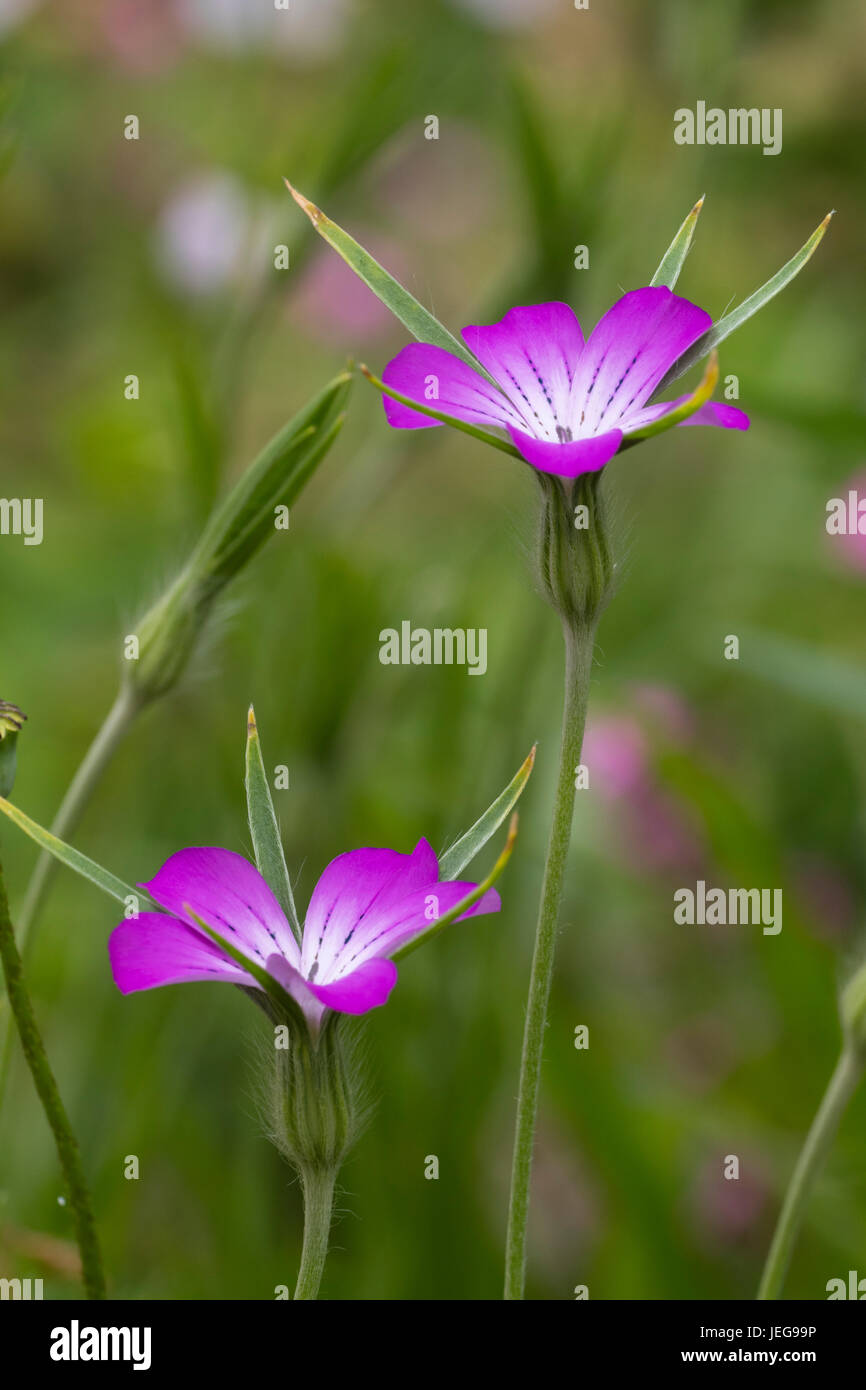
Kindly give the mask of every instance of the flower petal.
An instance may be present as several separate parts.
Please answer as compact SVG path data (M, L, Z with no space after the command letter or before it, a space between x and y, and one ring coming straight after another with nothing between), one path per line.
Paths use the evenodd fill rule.
M384 370L382 378L385 385L403 395L470 423L491 428L502 428L511 423L522 423L521 418L503 394L479 373L442 348L422 343L412 343L403 348ZM418 428L434 426L441 423L386 396L382 396L387 422L395 428Z
M610 430L598 435L561 443L555 443L541 440L510 427L508 431L513 442L527 462L540 471L570 478L601 469L617 451L624 433L619 429Z
M315 1030L318 1026L325 1008L351 1014L360 1014L385 1003L397 980L397 967L390 961L377 959L371 960L337 980L326 984L318 984L305 978L281 956L275 955L268 958L267 969L300 1005Z
M221 952L217 946L198 931L172 916L147 912L119 924L109 938L108 948L112 972L116 984L124 994L175 983L202 980L217 980L258 988L256 981Z
M747 430L750 424L749 418L742 410L722 402L708 401L679 425L702 425ZM679 407L689 396L683 395L670 402L656 403L634 412L622 421L623 429L627 434L654 423Z
M397 967L392 961L378 958L369 960L350 973L331 983L320 985L306 980L306 986L321 1004L336 1011L356 1015L362 1014L385 1003L397 981L398 975Z
M462 334L466 344L507 395L521 418L510 423L531 434L555 443L569 424L569 404L572 380L584 347L582 330L573 310L565 303L554 301L532 306L512 308L499 322L492 325L474 325L466 327Z
M416 936L428 930L440 918L456 906L478 886L474 883L456 880L440 881L433 880L384 911L372 913L344 943L330 962L326 974L318 976L326 983L330 983L359 968L364 962L389 955ZM502 903L497 891L492 889L457 919L462 921L469 917L499 911Z
M317 962L316 975L322 980L330 977L332 961L352 937L366 917L378 921L410 894L438 879L438 860L429 843L422 838L410 855L386 849L360 849L337 856L324 870L312 894L304 927L301 969L305 978L310 977Z
M718 426L729 429L747 430L750 426L750 420L747 414L738 408L722 402L709 401L700 409L681 423L683 426L698 425Z
M298 964L299 950L290 926L270 888L254 866L241 855L221 848L188 848L170 857L150 882L141 884L154 900L183 921L187 921L185 905L249 955L254 956L263 964L276 947L291 963ZM201 935L195 924L190 922L191 929Z
M663 287L647 287L625 293L598 322L587 343L572 384L569 422L575 436L599 432L621 424L622 419L644 405L674 361L713 324L707 312Z

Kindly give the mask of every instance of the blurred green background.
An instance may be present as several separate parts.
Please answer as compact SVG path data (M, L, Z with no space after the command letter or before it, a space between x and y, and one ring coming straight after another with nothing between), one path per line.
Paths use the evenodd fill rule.
M837 985L863 953L866 672L866 543L827 537L824 508L864 466L863 9L853 0L711 5L620 0L579 13L567 0L293 1L288 17L264 0L67 0L62 6L1 0L0 447L4 495L44 497L44 544L1 537L2 694L28 711L14 800L46 825L114 695L122 636L182 560L212 502L264 442L351 355L380 369L406 337L318 240L281 186L284 174L350 229L453 329L499 317L510 304L565 297L588 329L622 290L645 284L694 199L708 197L678 290L718 317L787 261L832 206L839 212L818 254L791 287L721 348L722 374L736 373L750 432L674 431L609 465L623 578L600 630L587 749L593 787L580 795L548 1035L532 1214L530 1296L655 1299L752 1297L784 1184L838 1050ZM303 904L328 859L359 844L444 846L483 810L539 740L501 915L452 931L402 965L398 990L366 1028L377 1113L347 1166L323 1295L332 1298L498 1298L523 1007L556 759L561 692L558 624L533 589L530 560L537 490L527 468L452 432L390 433L374 391L358 382L343 435L279 534L236 586L183 688L144 718L116 758L74 840L126 880L146 879L178 847L206 843L249 853L242 782L246 705L254 700L267 763L289 765L291 790L277 794L285 846ZM27 960L36 1008L83 1151L116 1297L266 1298L296 1276L301 1197L256 1119L255 1041L263 1022L237 990L193 984L122 999L111 982L105 944L118 916L108 900L64 871L57 877ZM0 1139L0 1273L44 1275L47 1297L74 1294L56 1155L19 1054ZM785 1292L823 1299L828 1279L866 1270L866 1095L853 1103L811 1207ZM783 932L674 925L672 892L702 877L710 884L784 888ZM407 618L416 626L487 627L489 671L380 666L378 632ZM673 111L697 102L784 109L784 150L673 145ZM1 842L14 907L36 858L33 846L9 826ZM722 659L725 635L740 635L740 662ZM727 1154L740 1156L740 1181L723 1180ZM589 246L589 270L573 269L574 245ZM140 400L123 399L127 374L140 376ZM140 1181L123 1178L127 1154L140 1157ZM291 269L273 269L274 246L285 243ZM574 1050L576 1025L590 1027L589 1051ZM139 141L122 138L128 114L140 118ZM439 1181L423 1178L429 1154L440 1159Z

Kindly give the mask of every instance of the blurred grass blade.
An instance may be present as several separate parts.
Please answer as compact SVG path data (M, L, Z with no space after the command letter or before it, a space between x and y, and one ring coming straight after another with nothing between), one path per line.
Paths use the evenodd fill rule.
M390 958L395 961L401 959L428 941L474 906L493 885L504 870L512 854L517 837L518 815L514 811L510 824L505 846L488 876L457 904L440 918L432 923L427 930L413 938L395 951Z
M835 212L831 211L800 250L769 280L742 304L718 321L677 360L656 389L654 395L661 393L669 384L677 379L734 331L762 308L790 282L808 262L822 239Z
M832 713L866 718L866 664L830 654L809 643L795 640L770 631L757 629L740 629L742 666L744 673L754 675L786 692L816 703Z
M474 825L441 856L439 863L440 879L451 880L457 878L465 867L486 844L516 804L528 781L533 769L537 746L533 746L529 754L512 780Z
M478 371L484 371L467 348L382 267L376 260L347 233L285 180L286 186L296 202L306 214L316 230L417 340L443 348L458 357Z
M265 770L253 706L248 712L245 766L245 782L249 825L257 868L274 894L289 922L299 945L301 941L301 933L269 784Z
M161 912L162 908L152 900L144 890L127 884L29 818L20 809L0 797L0 810L41 848L112 897L124 904L129 897L135 897L150 910Z
M569 244L564 239L564 228L570 227L573 215L572 205L565 207L561 184L562 161L557 159L542 121L533 88L517 74L512 74L509 85L510 107L515 123L516 151L532 212L534 228L533 241L544 269L568 262L562 255L563 246Z
M683 222L649 283L651 287L661 286L673 290L676 284L690 248L700 213L706 196L702 195Z
M509 441L482 429L470 423L423 404L392 389L376 376L363 364L359 364L359 369L364 376L377 390L404 405L439 422L457 429L518 459L523 459L521 454Z
M229 957L238 965L256 979L267 995L283 1013L293 1017L297 1023L307 1026L301 1007L268 971L252 959L248 957L203 920L188 904L183 903L184 914L198 925L201 930Z
M714 349L710 355L704 375L698 386L677 408L644 427L626 434L625 440L640 440L649 438L677 425L694 414L711 398L719 377L718 354Z

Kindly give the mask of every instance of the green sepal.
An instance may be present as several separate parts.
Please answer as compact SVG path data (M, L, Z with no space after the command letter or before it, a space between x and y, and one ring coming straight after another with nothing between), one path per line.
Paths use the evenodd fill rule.
M444 852L439 861L439 875L441 880L455 880L486 844L516 804L526 786L534 766L536 750L535 744L510 782L473 826Z
M651 287L665 287L673 291L691 246L698 219L706 196L702 195L683 222L649 283Z
M451 426L524 462L523 457L511 442L459 418L454 417L404 395L389 387L363 364L359 364L359 369L368 381L378 390L403 405L431 418L439 423Z
M516 811L512 816L506 843L490 874L457 904L441 917L431 923L430 927L397 949L390 957L394 961L399 960L426 943L470 909L484 895L500 876L507 864L512 854L517 835L518 817Z
M302 936L269 784L265 770L254 710L251 705L248 714L245 762L245 783L248 819L256 864L259 872L268 884L289 922L300 945Z
M674 363L653 394L658 395L729 336L732 332L756 313L788 284L801 270L813 255L824 235L835 212L831 211L799 251L769 280L737 308L733 310L713 325Z
M291 195L310 220L315 229L418 341L438 346L458 357L483 375L487 374L467 348L353 238L289 183L284 180Z
M59 861L92 883L110 896L123 903L131 896L144 901L147 909L159 912L165 911L143 890L125 883L107 870L36 823L18 808L0 797L0 810L41 848L48 851Z

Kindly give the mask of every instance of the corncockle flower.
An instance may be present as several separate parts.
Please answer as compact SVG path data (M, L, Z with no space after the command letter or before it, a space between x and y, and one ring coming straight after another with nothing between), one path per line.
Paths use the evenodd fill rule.
M802 248L764 285L714 324L704 310L673 292L689 250L704 199L699 199L680 227L647 286L623 294L586 339L572 310L560 301L512 309L496 324L465 328L462 343L347 232L288 183L289 190L318 233L391 310L415 339L389 363L380 382L365 367L360 369L383 394L387 421L394 427L412 429L447 423L527 462L536 470L542 496L537 547L538 584L562 621L565 652L565 684L560 755L524 1023L506 1246L505 1298L524 1297L530 1186L544 1042L555 955L556 932L569 852L575 797L575 768L580 765L597 625L612 590L615 574L602 480L604 466L621 449L684 422L744 430L750 421L740 409L710 401L718 376L717 346L789 284L816 251L833 214L828 214ZM690 395L665 403L651 399L704 358L709 358L702 382ZM776 1250L764 1288L776 1286L781 1263ZM850 1080L846 1061L841 1089Z
M149 882L133 888L0 798L0 811L60 861L127 906L135 901L146 909L125 920L110 934L109 955L114 979L124 994L186 981L220 981L236 985L259 1004L273 1025L272 1045L261 1049L264 1084L258 1088L268 1136L299 1175L304 1197L304 1239L294 1298L316 1298L327 1253L337 1173L368 1117L365 1086L355 1042L356 1018L385 1003L398 978L395 961L456 921L500 910L499 894L492 888L508 862L518 833L515 806L532 772L535 749L483 815L438 858L425 838L409 853L365 848L340 855L327 866L313 892L303 930L299 922L252 707L247 716L245 776L248 822L256 863L222 848L188 848L172 856ZM511 812L507 841L490 873L478 884L457 879ZM2 930L2 878L0 874L0 926Z
M114 979L124 994L184 981L219 980L261 990L262 985L202 931L202 923L231 941L232 945L264 969L298 1003L313 1033L318 1032L326 1009L357 1016L385 1003L398 978L392 955L418 938L477 887L473 883L439 880L438 859L424 838L410 855L386 849L361 849L340 855L326 867L312 894L300 946L278 901L257 868L239 854L221 848L191 848L175 853L149 882L138 885L169 914L146 912L122 922L111 934L109 952ZM499 893L490 888L461 918L500 910Z
M473 425L505 431L523 459L542 472L569 478L601 469L623 445L652 426L680 423L748 429L748 416L734 406L707 401L686 418L673 417L691 398L688 394L666 403L647 404L671 367L712 325L710 314L664 287L646 287L625 293L602 318L586 341L573 310L561 301L511 309L497 324L464 328L462 337L479 364L476 370L446 349L425 343L407 344L383 372L383 384L401 395ZM441 423L386 395L383 400L387 421L396 428L423 428Z

